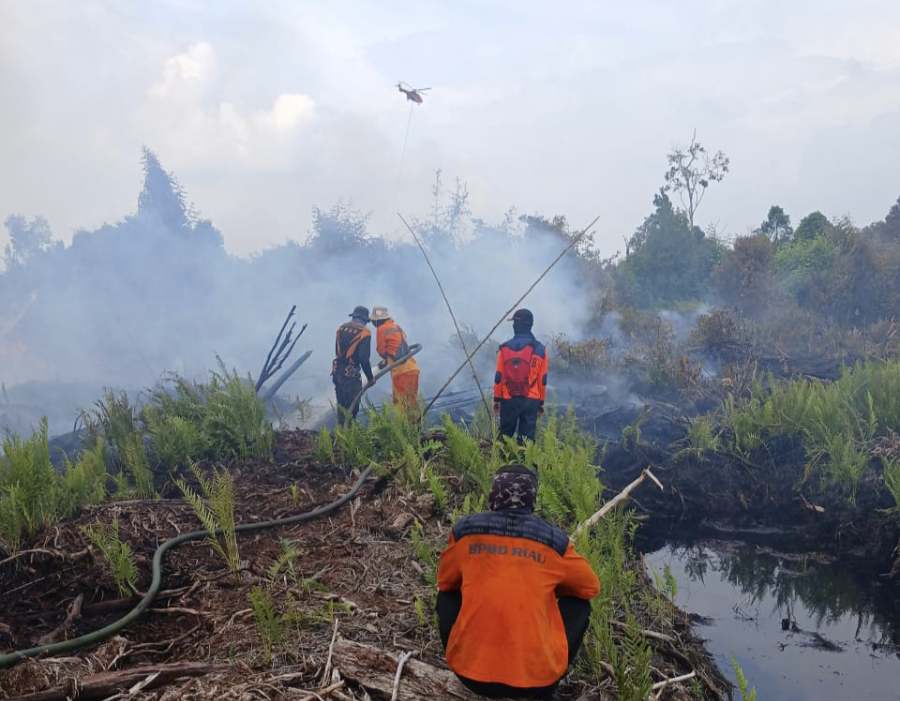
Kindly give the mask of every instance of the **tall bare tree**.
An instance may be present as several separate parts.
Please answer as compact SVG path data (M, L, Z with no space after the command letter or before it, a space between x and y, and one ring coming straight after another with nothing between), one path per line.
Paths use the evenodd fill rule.
M720 182L729 171L729 158L720 150L711 156L697 138L694 130L688 148L676 147L667 157L669 167L666 172L664 190L678 193L688 217L691 228L693 230L695 214L703 199L711 182Z

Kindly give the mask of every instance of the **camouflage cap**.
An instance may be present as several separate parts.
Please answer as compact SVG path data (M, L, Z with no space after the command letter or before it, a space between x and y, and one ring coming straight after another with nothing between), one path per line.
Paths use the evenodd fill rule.
M537 475L531 470L520 464L512 464L500 468L494 476L489 496L489 506L492 511L515 509L533 511L536 499L538 483Z

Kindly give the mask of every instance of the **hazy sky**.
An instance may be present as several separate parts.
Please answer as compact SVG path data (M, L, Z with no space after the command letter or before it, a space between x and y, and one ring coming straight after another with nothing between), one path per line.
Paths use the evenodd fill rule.
M149 145L179 178L198 210L221 227L229 250L245 253L307 234L313 205L328 207L341 197L372 213L373 228L400 236L393 212L426 213L434 169L468 182L474 213L497 221L510 206L527 213L564 214L576 225L601 214L597 243L604 252L614 252L645 215L662 178L667 150L697 130L702 142L731 156L732 174L711 191L697 218L732 234L746 233L778 202L796 219L814 209L862 223L882 218L900 193L900 3L896 0L707 0L562 3L509 1L403 2L167 2L0 0L0 214L45 215L60 239L134 211L140 183L140 146ZM410 107L393 85L399 80L431 88L424 105L414 107L404 156L401 160Z

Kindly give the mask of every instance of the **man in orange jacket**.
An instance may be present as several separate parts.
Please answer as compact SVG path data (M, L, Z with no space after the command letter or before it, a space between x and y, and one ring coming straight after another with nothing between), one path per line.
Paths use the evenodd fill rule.
M408 352L409 347L404 331L391 317L386 307L375 306L372 311L371 320L376 329L376 349L382 360L379 364L379 368L383 368ZM407 410L417 406L418 398L419 370L414 358L411 358L391 370L393 402Z
M552 699L558 684L576 656L590 619L590 600L600 592L600 582L587 561L575 552L567 534L532 514L537 491L537 476L523 465L507 465L495 474L489 498L490 512L466 516L455 523L439 562L437 611L441 636L449 666L467 687L483 696Z
M498 352L494 386L494 412L500 416L500 434L507 436L516 436L521 443L526 439L534 440L538 417L542 413L546 395L549 361L545 346L536 339L532 332L534 317L530 310L522 308L516 311L513 316L514 337L501 345Z

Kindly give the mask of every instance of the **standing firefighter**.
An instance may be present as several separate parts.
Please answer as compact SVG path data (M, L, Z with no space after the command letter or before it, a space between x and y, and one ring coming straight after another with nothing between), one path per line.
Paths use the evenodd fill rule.
M392 319L386 307L375 306L372 311L371 321L376 328L376 351L382 358L378 368L383 368L396 359L405 355L410 351L404 330ZM408 411L417 406L419 378L419 370L414 358L407 360L391 370L393 402Z
M513 316L514 337L501 345L498 353L494 389L494 411L500 415L500 435L517 437L519 441L534 440L538 416L542 413L546 394L548 367L547 349L532 335L533 315L529 309L518 309Z
M576 552L566 533L532 514L537 492L537 475L522 465L506 465L495 474L489 497L490 511L461 518L454 525L439 563L437 609L440 633L449 666L466 686L483 696L552 699L557 685L575 658L590 621L590 600L599 593L600 583L588 562Z
M351 319L336 330L335 357L333 362L332 373L338 408L338 422L342 425L351 418L355 418L358 412L359 402L351 409L351 405L362 388L360 370L364 373L369 382L373 382L373 375L370 363L371 343L371 334L366 327L369 317L368 308L358 305L350 315Z

